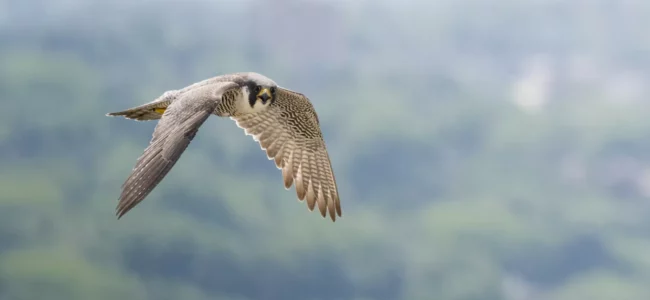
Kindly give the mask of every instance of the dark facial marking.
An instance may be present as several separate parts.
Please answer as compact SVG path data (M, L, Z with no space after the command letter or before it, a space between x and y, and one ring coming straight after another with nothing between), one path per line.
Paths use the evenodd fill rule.
M248 87L249 93L249 99L248 99L250 107L254 107L256 100L258 91L259 93L260 87L251 81L250 81L245 85Z

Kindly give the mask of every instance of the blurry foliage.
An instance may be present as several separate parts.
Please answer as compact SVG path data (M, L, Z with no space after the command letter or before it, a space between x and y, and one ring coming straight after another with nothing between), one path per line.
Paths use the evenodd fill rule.
M649 295L650 240L650 122L646 116L647 89L629 101L622 101L607 87L622 74L642 74L647 82L647 37L650 4L626 1L498 1L488 6L470 1L368 2L256 1L184 4L180 2L23 1L0 0L0 300L45 299L437 299L480 300L648 299ZM257 71L309 96L318 110L340 188L344 217L334 224L306 210L306 205L295 200L295 190L284 191L280 174L254 142L229 120L213 118L206 123L175 169L144 202L118 222L112 215L121 184L148 142L155 123L106 118L104 114L149 101L165 92L214 75L238 71ZM540 111L532 113L513 103L513 85L524 76L526 63L541 53L555 65L550 95ZM577 58L587 60L587 75L580 77L570 71Z

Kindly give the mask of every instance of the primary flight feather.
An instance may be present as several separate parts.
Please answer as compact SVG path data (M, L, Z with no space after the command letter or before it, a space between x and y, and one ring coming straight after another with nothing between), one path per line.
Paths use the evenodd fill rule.
M109 116L119 116L140 121L159 120L149 145L138 159L135 166L123 185L116 212L119 219L140 202L158 185L178 160L197 133L199 128L210 115L229 117L256 141L281 171L286 190L294 184L299 201L306 200L308 209L312 211L317 206L322 216L329 215L333 222L342 215L337 185L320 128L318 117L309 99L302 94L280 87L272 80L258 73L248 72L217 76L191 85L179 90L168 91L152 102L126 110L107 114Z

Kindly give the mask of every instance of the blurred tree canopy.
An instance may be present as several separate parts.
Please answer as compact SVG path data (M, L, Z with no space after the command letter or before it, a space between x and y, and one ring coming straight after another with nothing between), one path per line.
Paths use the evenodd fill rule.
M645 110L648 98L650 3L638 1L432 1L218 1L135 1L131 2L0 0L0 300L47 299L231 299L409 299L494 300L650 299L650 143L650 123ZM309 96L318 111L340 189L344 217L332 225L295 200L295 190L284 191L279 172L257 145L228 119L209 118L179 163L153 193L119 222L113 214L121 184L151 137L155 123L108 118L103 115L153 100L167 90L179 88L216 74L255 70Z

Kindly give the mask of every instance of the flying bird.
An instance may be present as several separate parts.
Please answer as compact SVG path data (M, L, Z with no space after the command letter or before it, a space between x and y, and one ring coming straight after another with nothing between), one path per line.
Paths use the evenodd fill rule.
M115 213L119 219L144 199L161 181L179 159L197 133L199 128L209 116L230 117L247 135L251 135L265 152L269 160L274 160L276 167L281 169L285 190L294 185L298 199L307 203L310 212L317 206L323 219L328 214L333 222L342 215L337 185L319 123L318 117L309 99L302 94L281 87L265 76L254 72L243 72L217 76L193 84L178 90L166 91L154 101L126 110L107 114L107 116L120 116L138 121L159 120L154 130L151 141L137 161L131 173L124 182Z

